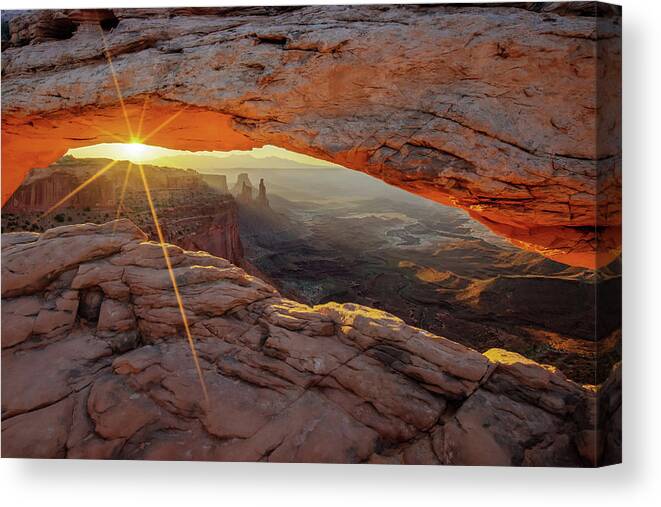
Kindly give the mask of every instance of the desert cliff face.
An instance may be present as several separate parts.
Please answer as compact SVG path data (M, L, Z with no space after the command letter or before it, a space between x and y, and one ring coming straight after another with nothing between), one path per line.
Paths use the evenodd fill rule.
M105 159L78 160L70 157L66 157L48 168L33 170L3 208L3 230L40 230L64 223L104 222L115 216L121 198L123 183L127 183L121 212L141 226L153 240L157 238L156 233L137 169L131 170L126 180L127 162L121 162L103 174L43 219L43 213L63 198L110 161ZM145 165L144 167L158 212L160 224L166 240L188 250L202 250L239 264L243 258L236 204L231 195L218 193L209 187L198 172Z
M245 149L270 144L338 163L441 203L466 209L475 218L522 247L575 266L596 267L608 263L620 252L620 19L616 11L598 12L595 5L533 5L529 8L497 6L340 6L238 9L99 10L97 20L76 11L44 11L18 16L9 22L9 41L3 42L3 202L20 184L30 168L47 166L73 147L130 138L104 52L104 39L123 95L130 125L138 125L146 103L142 132L150 144L189 150ZM595 56L607 59L599 67Z
M484 354L406 324L390 314L358 305L332 303L309 307L281 297L275 289L221 258L168 245L209 393L209 404L204 402L160 247L126 219L114 223L63 226L42 233L11 233L2 235L2 320L2 348L2 456L208 460L586 466L619 460L619 368L599 390L574 384L559 372L503 350L493 349Z
M31 172L23 183L9 199L3 209L6 213L20 213L45 212L79 186L84 179L82 175L55 168L49 173L44 170ZM116 185L109 176L100 176L93 184L81 190L60 205L62 209L71 208L79 209L90 208L98 208L111 209L117 206Z

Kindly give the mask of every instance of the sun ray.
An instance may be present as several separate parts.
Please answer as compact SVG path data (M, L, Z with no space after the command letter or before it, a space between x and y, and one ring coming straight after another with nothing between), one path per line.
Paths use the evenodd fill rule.
M149 96L147 96L144 101L139 120L137 131L137 139L140 140L141 138L142 129L145 115L147 107L149 100Z
M104 49L104 53L110 70L116 93L118 97L130 139L133 139L133 132L119 84L107 43L103 30L99 24L99 29Z
M123 182L123 183L116 213L115 220L119 219L123 206L124 208L124 203L125 195L129 179L130 174L132 170L133 165L129 160L127 167ZM113 233L116 226L116 222L113 228Z
M94 128L105 135L106 135L121 143L125 143L128 141L127 140L115 134L96 125L94 125Z
M109 163L87 179L68 194L53 205L40 216L40 220L62 205L63 204L94 181L99 177L112 168L116 164L120 161L114 160Z
M139 142L145 143L150 138L160 131L162 129L173 121L189 107L187 105L172 115L152 131Z
M142 164L138 164L140 174L154 224L172 285L190 349L203 394L205 404L208 408L209 402L207 389L203 376L197 352L189 326L182 299L165 242L146 176ZM141 139L141 134L149 97L146 97L142 108L138 126L138 136L135 137L131 125L112 60L103 31L101 29L101 36L104 48L104 54L108 63L116 92L128 130L128 142L143 144L148 139L177 118L186 108L181 109L163 122L146 137ZM129 162L123 184L117 211L117 219L121 212L132 164ZM126 141L108 132L113 137L120 139L120 142L126 143Z
M189 326L183 303L176 280L167 248L162 232L147 180L142 164L138 164L140 174L154 224L157 234L158 240L162 249L168 272L173 288L184 327L186 335L202 390L206 406L209 407L209 402L206 384L205 384L197 352Z

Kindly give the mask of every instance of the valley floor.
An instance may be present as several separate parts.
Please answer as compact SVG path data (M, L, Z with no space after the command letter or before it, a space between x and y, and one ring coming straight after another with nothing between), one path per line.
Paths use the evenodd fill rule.
M607 376L620 351L619 314L616 310L621 281L617 262L601 272L599 280L602 328L595 333L597 279L594 272L565 266L533 253L521 251L496 236L458 210L442 207L415 197L408 199L331 200L325 203L288 200L271 194L271 211L240 205L240 223L246 258L288 295L310 304L333 302L353 302L379 308L394 314L413 325L447 337L481 351L494 347L508 348L543 363L552 364L580 383L597 384ZM597 368L598 351L602 367Z

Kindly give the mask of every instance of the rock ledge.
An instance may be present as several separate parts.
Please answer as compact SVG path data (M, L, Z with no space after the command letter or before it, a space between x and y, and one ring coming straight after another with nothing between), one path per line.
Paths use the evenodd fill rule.
M559 372L506 351L493 350L483 354L411 326L389 314L359 305L330 303L312 308L281 297L272 287L226 261L202 252L188 252L170 244L168 248L187 312L209 394L209 405L203 399L159 245L145 240L144 234L127 219L100 225L87 224L54 228L42 234L18 233L2 235L2 448L4 457L42 457L311 462L561 466L586 466L619 461L619 371L610 380L600 404L596 390L575 384Z

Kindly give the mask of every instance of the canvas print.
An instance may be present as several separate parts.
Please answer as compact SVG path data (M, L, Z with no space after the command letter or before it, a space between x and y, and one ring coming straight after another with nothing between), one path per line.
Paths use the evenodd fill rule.
M25 10L2 11L2 458L44 458L590 467L619 463L621 457L621 13L618 6L591 2L502 4L346 5Z

